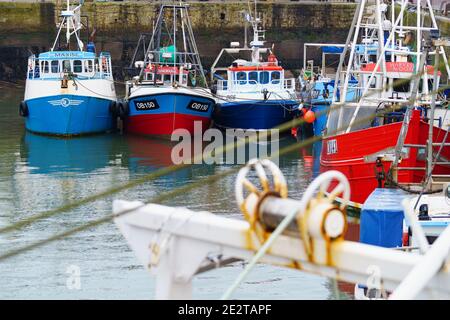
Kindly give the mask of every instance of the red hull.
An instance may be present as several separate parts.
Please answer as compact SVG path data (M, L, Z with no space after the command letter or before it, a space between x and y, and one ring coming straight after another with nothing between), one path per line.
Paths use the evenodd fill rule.
M395 123L325 138L322 145L321 159L320 163L322 172L330 170L336 170L344 173L350 182L351 190L351 201L362 205L374 189L379 185L375 175L375 163L376 155L382 154L389 150L391 154L396 146L402 123ZM420 120L420 111L414 111L405 140L405 144L425 145L427 140L429 127L427 123ZM425 154L419 153L417 148L410 148L408 157L401 161L399 168L416 167L425 168ZM398 170L398 181L402 183L420 183L424 178L425 170ZM445 134L444 130L435 127L433 134L434 142L442 142ZM449 166L436 165L433 174L450 174ZM450 159L450 148L446 146L441 150L441 158ZM385 172L387 173L392 162L383 162ZM434 153L438 151L439 147L434 147ZM449 136L446 141L449 142Z
M147 114L135 116L129 116L125 121L125 130L130 133L145 135L170 135L177 129L187 129L192 136L194 133L194 122L202 122L202 134L210 125L210 118L183 114L169 113L165 114Z

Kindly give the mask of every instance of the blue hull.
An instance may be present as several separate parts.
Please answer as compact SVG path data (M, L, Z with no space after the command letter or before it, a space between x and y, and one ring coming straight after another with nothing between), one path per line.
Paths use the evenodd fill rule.
M110 109L111 100L85 96L69 95L59 95L55 96L42 97L25 101L28 107L29 114L26 118L25 124L27 130L38 133L56 135L76 135L105 132L113 129L114 121Z
M295 115L294 110L298 104L296 101L285 101L269 100L267 101L250 101L231 103L225 103L217 105L213 115L213 119L216 126L223 128L229 128L252 129L259 130L270 129L293 119Z
M328 117L328 113L330 105L328 104L317 104L312 106L311 110L314 112L316 117L314 122L313 123L314 136L319 136L323 134L323 130L325 129Z

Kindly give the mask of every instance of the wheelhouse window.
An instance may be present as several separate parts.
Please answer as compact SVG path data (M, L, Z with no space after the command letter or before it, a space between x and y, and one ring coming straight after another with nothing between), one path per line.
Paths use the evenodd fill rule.
M250 84L254 84L258 83L258 72L252 71L253 72L249 72L249 82Z
M372 80L369 86L371 88L377 88L377 81L378 79L375 75L372 79ZM371 80L370 79L370 76L368 76L367 81Z
M272 83L274 84L278 84L280 83L281 73L279 71L275 71L271 73L272 79Z
M49 61L42 61L41 70L42 73L49 73Z
M433 79L428 79L427 83L428 89L428 91L432 91L433 89ZM423 91L424 89L424 79L421 79L419 83L419 91Z
M80 60L74 60L73 63L73 69L75 73L82 73L82 61Z
M146 80L149 81L153 81L153 73L146 73Z
M86 60L84 61L85 71L86 73L90 73L93 72L93 61L91 60Z
M51 72L54 73L60 73L60 67L59 62L58 60L55 60L51 61Z
M62 64L63 68L63 71L65 72L69 72L73 71L71 69L71 64L70 60L63 60Z
M262 84L266 84L270 82L269 81L270 75L268 71L264 71L260 72L260 81L258 81Z
M170 75L165 75L163 78L163 80L164 84L169 85L172 83L172 76Z
M236 75L236 79L240 82L238 83L242 85L247 83L247 76L246 72L239 72Z
M409 92L410 84L409 80L405 79L393 79L393 91L398 92Z

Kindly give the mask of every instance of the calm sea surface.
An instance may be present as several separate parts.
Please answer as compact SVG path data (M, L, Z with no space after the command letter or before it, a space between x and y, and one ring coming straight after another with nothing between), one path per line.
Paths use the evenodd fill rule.
M138 178L162 167L171 165L170 153L173 145L168 141L148 139L117 134L108 134L82 138L62 139L40 136L25 132L23 121L18 115L18 104L23 98L23 88L0 85L0 227L6 226L43 211L55 208ZM155 280L139 263L113 222L104 224L7 259L0 262L0 299L153 299ZM38 221L18 231L0 234L0 254L10 251L110 214L113 199L143 200L172 189L225 170L229 166L221 165L194 165L194 166L62 214ZM337 290L334 282L329 279L300 272L261 264L255 268L233 297L239 299L335 299L348 297L345 293ZM241 217L234 200L233 191L235 174L214 183L167 201L167 205L185 206L194 210L207 210L222 216ZM295 151L280 158L280 166L289 183L290 196L299 199L317 169L313 149ZM243 263L237 263L230 266L198 275L194 281L194 298L218 299L243 269ZM67 288L68 268L73 265L79 266L81 274L81 288L72 290ZM280 147L293 143L289 137L281 141Z

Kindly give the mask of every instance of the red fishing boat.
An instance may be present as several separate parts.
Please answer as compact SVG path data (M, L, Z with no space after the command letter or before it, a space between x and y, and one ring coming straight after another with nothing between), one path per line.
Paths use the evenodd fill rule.
M173 5L161 5L153 34L149 43L145 35L141 35L129 69L136 74L131 80L127 81L125 101L120 103L120 114L124 122L124 130L129 133L145 135L170 136L178 129L191 134L202 133L210 126L212 114L215 104L215 100L207 87L207 83L193 34L187 5ZM141 47L147 48L142 54Z
M379 186L384 187L386 183L386 175L394 160L393 153L396 147L403 121L334 136L324 139L322 146L321 159L321 171L336 170L343 172L347 177L350 183L352 192L351 196L352 206L356 208L360 208L372 191ZM397 182L404 185L412 185L421 183L425 177L426 169L425 153L423 151L427 141L429 132L429 125L422 119L420 110L413 110L405 139L403 157L397 168ZM450 174L449 165L441 164L450 159L450 148L446 146L441 149L439 158L433 170L433 175L439 175ZM433 127L433 153L437 154L443 141L450 142L445 129Z
M352 207L358 210L376 187L391 187L402 188L411 192L422 189L426 184L429 191L433 189L433 179L437 179L450 175L450 139L448 132L447 98L440 96L434 92L438 89L441 74L438 70L439 59L443 58L448 71L448 63L444 52L437 43L443 43L433 17L433 32L419 24L413 27L401 25L401 16L406 7L402 5L400 14L391 16L392 21L387 18L385 6L381 11L381 21L374 21L372 30L364 29L362 44L346 45L343 56L350 47L350 60L344 69L342 60L338 70L346 70L337 74L335 83L339 83L340 94L334 94L333 103L334 108L329 114L326 136L323 141L321 155L321 171L336 170L343 172L350 182ZM349 102L345 100L350 81L358 80L358 92L354 101ZM416 41L421 44L413 52L408 44L412 38L412 31L406 32L404 30L414 30ZM351 30L350 38L358 38L359 26ZM432 53L434 58L434 67L426 64L431 57ZM362 12L357 20L357 24L361 24ZM385 26L389 26L390 32L386 32Z

